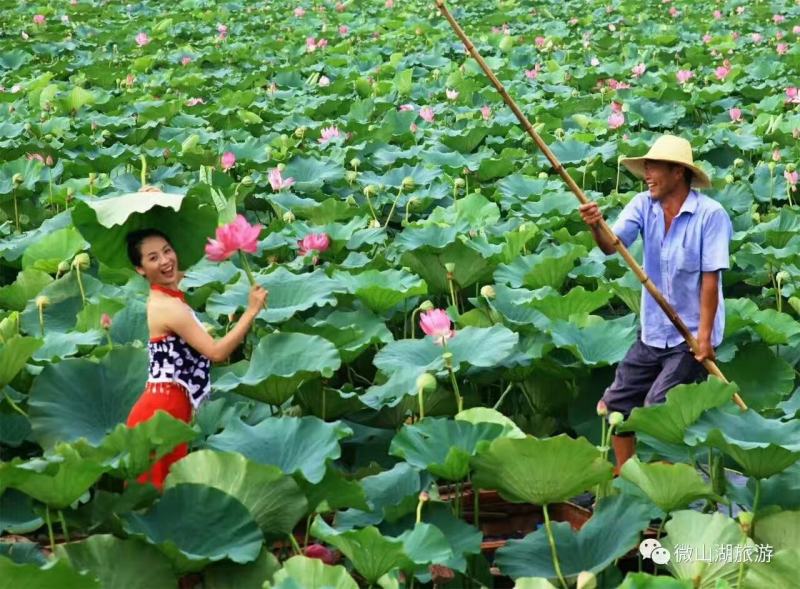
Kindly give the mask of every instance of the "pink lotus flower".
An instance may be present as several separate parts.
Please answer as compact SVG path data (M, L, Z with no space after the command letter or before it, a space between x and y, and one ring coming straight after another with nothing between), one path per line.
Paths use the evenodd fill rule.
M135 41L138 46L142 47L150 43L150 39L146 32L139 32L135 37Z
M620 112L614 112L607 118L609 129L616 129L623 125L625 121L624 115Z
M525 76L529 79L536 79L539 74L541 70L541 65L537 63L534 67L533 69L525 70Z
M713 13L713 18L717 20L721 19L722 18L722 14L720 10L714 10Z
M326 75L325 77L324 75L320 77L318 81L318 85L321 87L326 87L330 85L330 80Z
M181 59L181 64L184 66L186 66L191 63L192 59L190 56L183 56Z
M600 65L600 62L598 58L596 57L592 57L590 61L590 65L593 67L596 67Z
M793 34L798 35L800 35L800 25L795 25L792 30Z
M644 63L640 63L633 67L631 71L633 76L637 78L641 77L644 74L646 70L646 66Z
M714 73L719 81L723 81L729 74L731 70L727 67L723 65L716 68Z
M542 36L536 36L534 42L536 47L540 48L544 46L546 42L546 38Z
M744 10L745 12L745 7L740 5L736 9L736 13L739 15L743 14Z
M729 115L732 122L742 122L742 110L737 107L732 107L729 111Z
M52 156L48 155L46 157L39 153L26 153L26 159L30 161L30 160L34 160L38 161L47 166L52 166L54 162Z
M409 111L413 111L414 110L414 106L410 104L403 104L398 107L399 112Z
M451 328L451 321L445 310L439 309L432 309L421 314L419 322L420 327L425 334L434 338L434 342L438 345L444 345L445 341L456 334Z
M201 98L193 98L195 97L191 98L186 101L186 105L190 107L195 106L199 104L205 104L204 100Z
M345 36L349 33L349 28L345 25L340 25L338 31L341 36Z
M315 558L320 560L327 565L334 565L337 560L333 551L320 544L312 544L305 547L304 551L304 555L309 558Z
M33 16L33 22L38 26L44 25L46 20L45 16L41 14L37 14Z
M610 106L612 113L622 113L622 107L623 107L622 103L613 100Z
M491 108L487 105L485 105L480 109L482 117L487 122L490 117L492 112Z
M394 1L392 0L386 0L385 3L385 7L388 9L392 9L394 5Z
M234 153L230 152L224 152L220 160L223 171L227 171L235 166L236 162L236 157Z
M800 90L796 87L789 87L785 90L786 98L786 102L794 104L800 104Z
M446 95L448 100L454 101L458 98L459 94L460 93L456 90L452 89L446 89Z
M694 75L693 71L689 70L678 70L676 74L677 79L680 84L684 84L690 80Z
M612 78L607 80L607 84L611 89L615 90L622 89L626 89L630 88L630 84L624 82L618 81Z
M340 136L340 130L335 126L331 126L326 128L324 126L321 130L321 135L319 139L319 142L324 144L331 140Z
M419 112L420 117L428 123L432 123L434 119L435 114L432 108L428 106L423 106Z
M776 162L780 161L781 159L781 151L778 149L774 149L772 153L772 160Z
M322 38L317 41L317 47L318 49L322 49L328 45L328 43L327 39Z
M416 133L418 129L418 126L416 125L417 124L412 122L409 126L409 131L412 133Z
M713 38L709 33L706 33L702 38L703 43L706 44L710 43Z
M740 33L737 31L733 31L731 34L731 36L734 41L738 41L738 40L740 37Z
M763 40L763 36L759 33L756 32L751 34L751 38L752 42L757 44L761 42Z
M217 28L218 34L218 36L220 40L224 40L227 38L228 34L228 29L227 25L223 24L218 24Z
M775 34L775 38L778 40L780 40L783 38L784 34L782 31L778 30Z
M793 186L797 184L798 182L798 173L796 170L791 172L790 173L788 170L784 171L784 176L787 181L788 182Z
M232 223L216 228L216 239L209 238L209 242L205 245L205 252L208 259L212 261L223 261L229 258L238 251L256 253L258 238L263 226L259 224L250 225L243 215L239 214Z
M789 48L787 43L780 43L776 46L776 50L779 55L783 55L787 53Z
M112 320L111 316L107 313L103 313L101 316L100 323L102 329L106 330L110 329L112 324Z
M274 168L269 171L268 177L272 188L275 191L280 191L286 188L291 187L295 182L294 178L289 177L283 180L281 172L278 168Z
M669 9L669 13L673 18L677 18L680 14L680 13L676 7L674 6L673 6Z
M316 50L316 41L314 37L307 37L306 42L306 51L310 53Z
M337 2L335 6L335 10L340 13L345 11L346 10L346 6L345 4L341 2Z
M781 14L776 14L774 15L773 16L773 22L776 24L780 24L784 22L785 20L785 16Z
M294 10L294 16L300 18L304 16L306 11L303 7L296 7Z
M323 253L329 248L330 244L329 236L325 233L313 233L307 235L301 240L297 242L299 247L298 254L303 257L313 250L319 253ZM316 255L313 260L315 265L317 261Z

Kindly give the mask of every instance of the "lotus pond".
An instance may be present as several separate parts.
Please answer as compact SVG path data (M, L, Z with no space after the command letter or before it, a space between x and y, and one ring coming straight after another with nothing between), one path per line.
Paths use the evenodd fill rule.
M639 155L664 131L687 137L735 226L730 269L723 274L728 322L717 360L727 379L674 388L664 405L637 410L617 428L637 433L639 455L615 479L596 403L636 334L640 285L617 256L603 256L577 214L575 198L548 166L430 1L236 1L0 0L0 534L0 588L174 588L181 582L213 589L411 587L779 588L796 586L800 555L800 395L795 391L800 350L800 218L797 165L800 155L800 3L784 0L453 2L452 12L568 171L611 220L642 185L616 165L620 155ZM213 369L213 394L190 426L164 415L130 430L123 425L147 375L146 282L111 261L122 252L91 246L81 224L95 199L139 190L144 183L181 196L195 208L179 231L204 214L223 224L239 213L265 227L252 261L255 280L270 290L269 304L234 357ZM247 304L248 280L238 259L193 264L181 284L193 309L218 338ZM171 470L163 495L134 481L152 461L183 441L193 450ZM504 506L538 510L537 525L491 533L489 493ZM455 332L440 346L419 324L428 308L446 310ZM574 528L558 511L588 491L599 499L587 521ZM642 558L637 547L645 537L662 548ZM741 413L729 400L737 390L751 409Z

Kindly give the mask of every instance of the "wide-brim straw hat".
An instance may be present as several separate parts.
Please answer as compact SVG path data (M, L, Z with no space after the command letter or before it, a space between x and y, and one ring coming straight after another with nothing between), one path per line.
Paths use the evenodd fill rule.
M645 171L645 160L652 160L663 161L680 164L690 169L693 173L692 185L698 188L711 188L711 181L707 174L694 164L691 145L686 139L672 135L663 135L657 139L646 154L640 157L624 158L619 161L638 178L644 179Z

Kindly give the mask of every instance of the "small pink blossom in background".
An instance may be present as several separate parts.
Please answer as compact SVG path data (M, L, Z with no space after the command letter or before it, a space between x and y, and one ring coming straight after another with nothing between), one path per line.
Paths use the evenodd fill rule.
M730 71L729 67L723 66L716 67L715 72L716 77L719 81L723 81L729 75Z
M752 42L757 44L761 42L763 40L763 36L759 33L756 32L751 34L751 38Z
M613 100L610 106L612 113L621 113L623 107L622 103Z
M345 11L346 10L346 6L345 4L341 2L337 2L335 6L335 10L340 13Z
M710 43L713 37L708 33L707 33L702 37L702 41L706 44Z
M300 18L304 16L306 11L303 7L296 7L294 10L294 16Z
M103 313L101 316L100 323L102 329L107 330L111 328L112 322L111 316L107 313Z
M740 37L740 33L737 31L733 31L731 34L732 39L735 41L737 41Z
M336 562L336 558L334 552L320 544L312 544L305 547L304 551L304 555L309 558L313 558L321 560L324 563L328 565L334 565Z
M48 166L52 166L54 162L52 156L48 155L46 157L39 153L26 153L26 159L30 161L31 160L35 160L40 162Z
M780 24L784 22L785 20L785 16L781 14L776 14L774 15L773 16L773 22L776 24Z
M307 52L312 52L316 50L317 46L316 47L316 42L314 37L307 37L306 42L306 48Z
M409 127L410 132L412 133L416 133L418 129L418 126L414 123L412 122Z
M271 82L270 86L268 88L268 93L273 94L277 92L277 86L275 82Z
M303 257L313 250L319 253L323 253L329 248L330 242L329 236L325 233L312 233L297 242L299 247L298 254ZM315 255L314 260L315 265L317 260Z
M798 171L789 172L787 169L784 173L784 177L791 187L792 191L796 191L796 186L798 182Z
M191 98L186 101L186 105L190 107L195 106L199 104L205 104L204 100L201 98L193 98L195 97Z
M340 130L335 126L331 126L326 128L324 126L321 131L321 135L319 139L319 142L324 144L331 140L340 136Z
M742 122L742 110L737 107L732 107L729 111L729 115L732 122Z
M322 49L328 45L328 43L327 39L322 38L317 41L317 47L318 49Z
M76 6L78 4L78 0L70 0L70 4L73 6Z
M546 38L542 36L537 36L534 41L535 45L535 46L540 48L544 46L546 42Z
M218 24L217 29L218 33L218 37L220 40L224 40L227 38L228 34L228 29L227 25L223 24Z
M776 162L780 161L781 159L781 151L778 149L774 149L772 153L772 160Z
M529 79L536 79L538 76L541 70L541 65L537 63L538 64L535 64L534 68L527 70L525 70L525 76Z
M577 24L579 22L578 19L573 17L568 22L568 24L573 26Z
M596 67L600 65L600 62L598 58L597 57L593 57L590 61L590 65L594 67Z
M138 46L142 47L150 43L150 39L146 32L140 32L135 36L135 40Z
M230 152L224 152L220 160L221 165L223 171L227 171L235 166L236 162L236 157L234 153Z
M273 191L279 191L291 187L295 182L294 178L290 177L283 179L281 171L277 168L274 168L269 171L268 178Z
M690 80L694 75L693 70L677 70L676 75L677 79L680 84L684 84Z
M250 225L243 215L239 214L232 223L216 228L215 240L210 238L205 247L205 253L209 260L218 262L228 259L239 250L254 254L257 250L258 238L263 226L259 224Z
M617 129L625 123L625 118L622 112L614 112L607 118L608 125L610 129Z
M428 106L423 106L419 112L420 117L424 120L429 123L433 122L435 116L434 112L432 108Z
M40 26L45 24L46 19L44 15L40 14L37 14L33 16L33 23Z
M127 74L125 83L129 88L133 86L135 84L136 78L131 74Z
M22 90L22 86L19 84L15 84L11 87L10 92L13 94L15 94L21 91Z
M459 94L458 90L452 89L446 89L446 95L448 100L454 101L458 98Z
M610 88L614 90L628 89L632 86L626 82L618 81L612 78L612 79L607 80L607 83Z
M349 28L345 25L341 25L338 30L340 35L344 36L348 34L349 30Z
M432 337L437 345L443 345L446 340L454 336L455 332L452 329L451 321L445 310L440 309L432 309L421 314L419 322L420 327L425 334Z
M743 14L744 10L745 12L745 7L740 5L736 9L736 13L739 15Z
M672 6L669 10L669 14L674 18L676 18L680 15L680 11L674 6Z
M800 25L795 25L792 30L793 34L798 35L800 35Z
M714 9L713 14L714 19L718 20L722 18L722 14L720 10L715 10Z
M776 50L779 55L783 55L787 53L789 48L787 44L785 43L780 43L776 46Z
M388 10L389 9L393 8L394 4L394 1L392 0L386 0L385 2L385 6Z
M785 90L786 98L786 102L794 104L800 104L800 90L796 87L789 87Z
M190 56L183 56L181 59L181 64L184 66L186 66L191 63L192 59Z
M631 72L634 77L638 78L642 76L645 72L646 70L646 66L644 63L640 63L638 64L632 68Z
M318 85L321 87L326 87L330 85L330 80L326 75L325 77L324 75L320 77L318 81Z
M487 105L484 105L480 110L483 119L486 121L490 118L492 113L492 109Z
M414 110L414 106L410 104L403 104L398 107L398 110L402 112L405 111L412 111Z
M775 34L775 38L778 40L780 40L782 39L784 35L782 31L778 30Z

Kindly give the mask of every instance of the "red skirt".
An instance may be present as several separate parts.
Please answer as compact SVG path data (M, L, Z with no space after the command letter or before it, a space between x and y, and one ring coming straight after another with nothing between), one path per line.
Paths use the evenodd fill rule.
M178 383L152 383L148 382L143 393L131 410L126 423L129 428L148 420L159 410L165 411L172 416L189 424L192 416L192 407L185 388ZM136 479L142 484L150 482L158 489L162 490L165 479L172 464L188 454L188 445L183 443L157 461L149 470L142 474Z

